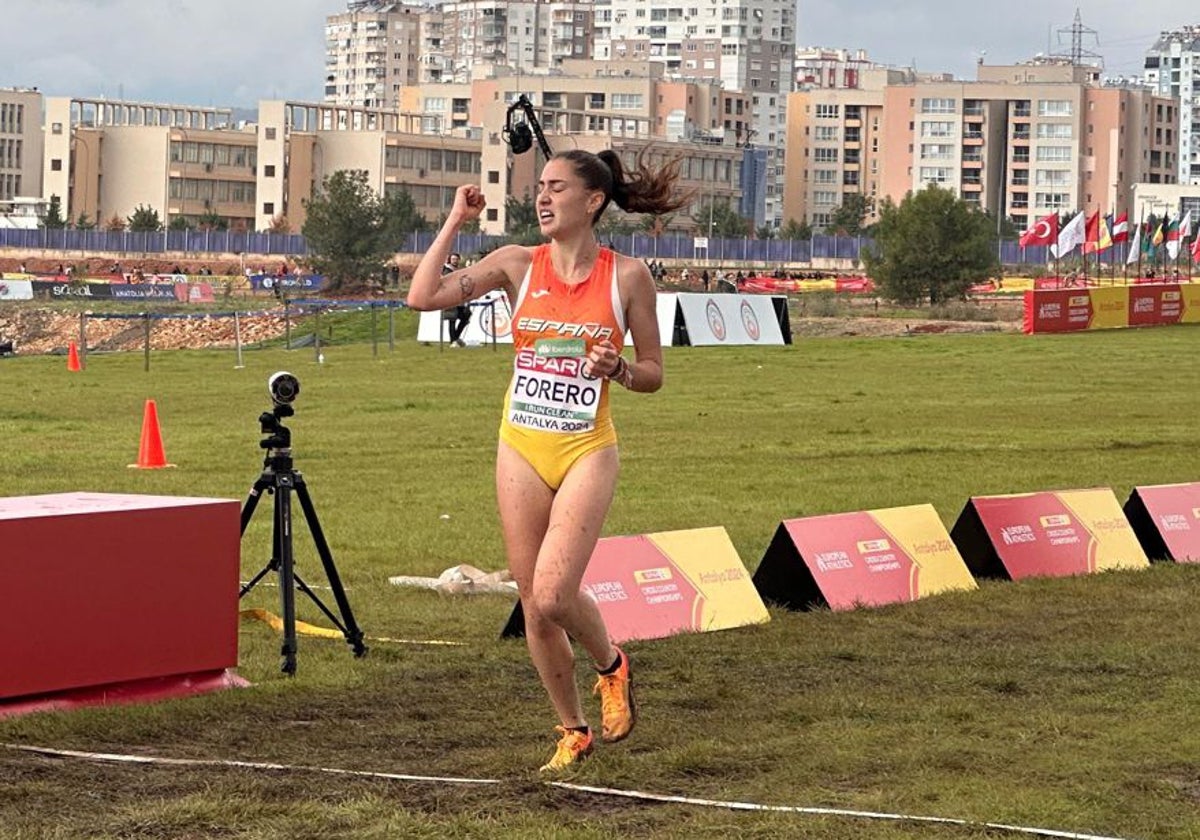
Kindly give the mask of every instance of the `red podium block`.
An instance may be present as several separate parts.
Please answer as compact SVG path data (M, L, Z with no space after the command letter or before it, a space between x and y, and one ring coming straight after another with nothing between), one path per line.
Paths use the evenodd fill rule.
M92 493L67 493L0 499L0 572L5 604L0 615L0 700L135 681L222 671L237 665L240 504L229 500Z

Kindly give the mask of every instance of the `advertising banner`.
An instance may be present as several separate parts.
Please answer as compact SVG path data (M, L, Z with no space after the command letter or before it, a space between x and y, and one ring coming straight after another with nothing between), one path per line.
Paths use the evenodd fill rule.
M1181 285L1180 289L1182 305L1182 313L1180 319L1181 323L1200 323L1200 281Z
M597 544L583 579L583 589L597 604L612 640L618 643L630 640L663 638L681 633L714 631L770 621L768 613L726 531L721 527L707 528L633 536L603 538ZM519 602L503 631L504 638L524 634L524 615Z
M46 295L55 299L68 299L72 298L93 299L112 299L111 285L107 283L86 283L72 284L67 282L47 281L31 281L35 294Z
M0 279L0 300L31 300L33 297L33 283L29 280Z
M176 284L110 284L109 293L113 299L122 300L176 300Z
M770 297L758 295L680 293L677 298L687 331L688 343L693 346L734 345L783 345L784 340Z
M272 290L279 288L290 290L314 291L323 288L326 279L319 275L277 275L255 274L248 277L253 290Z
M1147 557L1110 488L1092 489L971 498L951 530L951 537L972 573L977 577L1016 579L1033 576L1065 576L1091 573L1111 569L1148 567Z
M825 606L835 610L910 601L951 590L971 590L977 586L931 504L793 519L781 522L752 580L762 598L794 610Z
M511 315L507 296L503 291L495 290L471 302L471 319L462 335L462 340L469 344L492 344L494 335L496 343L509 344L513 342ZM441 330L441 341L448 341L450 322L443 317L453 310L421 312L416 339L421 342L439 343L439 327Z
M210 303L215 301L213 289L209 283L199 282L194 283L181 282L174 284L174 291L177 301L193 303Z
M1177 562L1200 563L1200 482L1189 483L1135 487L1124 507L1125 514L1147 555L1152 559L1165 559Z
M1156 284L1130 287L1128 291L1128 326L1154 326L1178 323L1182 312L1182 297L1179 284Z
M1161 326L1187 322L1200 322L1200 285L1159 282L1091 288L1042 289L1024 292L1024 330L1027 334L1143 326Z

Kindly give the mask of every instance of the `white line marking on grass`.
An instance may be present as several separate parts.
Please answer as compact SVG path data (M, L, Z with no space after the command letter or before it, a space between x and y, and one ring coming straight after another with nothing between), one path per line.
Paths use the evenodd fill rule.
M715 800L582 785L564 782L549 782L552 787L586 793L679 804L735 810L839 816L881 820L924 822L986 828L1073 840L1126 840L1123 838L1088 834L951 818L861 811L834 808L756 804L747 802Z
M501 780L427 776L284 764L214 759L185 759L65 750L27 745L5 744L6 748L39 754L68 758L75 758L96 761L138 764L151 764L175 766L220 767L261 770L309 772L415 782L463 784L470 785L499 785Z
M552 781L546 783L551 787L589 794L731 810L818 815L877 820L919 822L984 828L1068 840L1129 840L1118 837L961 819L808 806L766 805L751 802L716 800L583 785L565 782ZM28 745L4 744L4 748L43 755L106 762L191 767L219 767L258 770L320 773L409 782L475 785L500 785L503 780L427 776L284 764L214 759L185 759L66 750Z

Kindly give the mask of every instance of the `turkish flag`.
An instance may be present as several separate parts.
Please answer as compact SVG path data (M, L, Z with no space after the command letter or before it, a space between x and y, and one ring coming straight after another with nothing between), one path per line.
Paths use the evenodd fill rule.
M1084 252L1091 252L1095 250L1100 238L1099 212L1097 211L1086 218L1085 225L1085 243Z
M1050 245L1057 241L1059 230L1058 213L1052 213L1037 222L1022 234L1019 241L1020 247L1026 247L1034 245Z

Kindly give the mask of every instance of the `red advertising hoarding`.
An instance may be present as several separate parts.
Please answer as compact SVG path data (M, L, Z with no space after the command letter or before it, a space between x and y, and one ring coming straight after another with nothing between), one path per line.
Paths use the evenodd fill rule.
M971 498L951 530L951 536L971 572L978 577L990 577L1014 580L1034 576L1067 576L1120 568L1145 568L1148 564L1147 558L1110 488L1092 489Z
M1200 482L1177 484L1135 487L1123 510L1146 553L1151 559L1165 559L1177 562L1200 563Z
M795 610L825 605L836 610L914 600L951 589L974 589L975 583L931 504L792 519L781 523L754 576L754 584L764 599Z
M634 536L609 537L599 540L583 578L582 588L597 604L613 642L661 638L681 633L713 631L769 621L769 616L724 528L716 527ZM524 608L518 603L501 634L506 638L524 634Z

